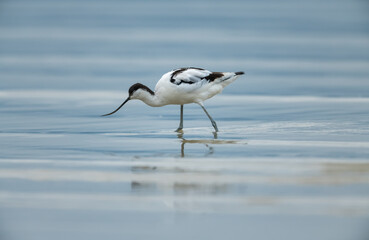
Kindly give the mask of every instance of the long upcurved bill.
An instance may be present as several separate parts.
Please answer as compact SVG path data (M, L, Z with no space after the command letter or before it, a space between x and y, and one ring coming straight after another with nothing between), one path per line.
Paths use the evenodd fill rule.
M128 97L117 109L110 113L102 115L100 116L106 116L111 115L118 111L124 104L130 100L130 97Z

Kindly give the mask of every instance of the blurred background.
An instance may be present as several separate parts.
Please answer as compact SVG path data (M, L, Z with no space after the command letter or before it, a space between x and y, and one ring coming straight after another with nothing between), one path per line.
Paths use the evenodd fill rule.
M152 87L164 72L183 66L196 66L215 71L235 71L242 70L247 73L248 80L229 90L234 94L309 95L330 96L368 96L369 20L369 3L363 0L313 1L231 1L227 2L219 1L174 2L170 1L42 1L2 0L0 7L1 40L0 49L1 76L0 89L55 89L84 90L89 89L124 90L133 83L142 82Z
M363 240L369 237L369 4L367 0L196 1L189 1L47 0L0 0L0 239L8 240L49 239L247 239L306 239ZM215 71L245 71L245 75L224 90L223 94L206 102L221 131L215 139L208 121L197 105L185 106L185 134L177 136L173 131L178 126L179 110L177 105L154 109L133 101L112 118L97 117L116 108L127 95L128 87L138 81L152 88L163 74L173 69L193 66Z

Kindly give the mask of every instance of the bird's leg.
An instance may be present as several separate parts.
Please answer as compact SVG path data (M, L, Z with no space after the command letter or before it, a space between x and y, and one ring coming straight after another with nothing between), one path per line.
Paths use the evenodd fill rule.
M180 108L180 122L179 126L176 131L177 132L178 132L182 131L183 127L183 105L181 105Z
M199 104L202 108L210 120L212 124L213 128L214 126L215 132L218 132L218 129L216 123L213 119L209 114L202 103L199 103Z

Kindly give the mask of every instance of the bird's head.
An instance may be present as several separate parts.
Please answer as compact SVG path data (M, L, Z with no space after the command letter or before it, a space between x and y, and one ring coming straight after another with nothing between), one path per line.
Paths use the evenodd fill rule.
M117 109L110 113L102 115L102 116L106 116L114 114L116 112L128 102L129 100L138 99L142 100L143 99L145 95L150 94L150 95L154 95L154 92L146 86L140 83L136 83L129 88L128 95L127 99L120 105Z
M140 83L135 83L137 84L132 85L129 90L129 99L138 99L142 100L146 94L147 96L148 92L149 94L154 95L154 93L151 89L144 85Z

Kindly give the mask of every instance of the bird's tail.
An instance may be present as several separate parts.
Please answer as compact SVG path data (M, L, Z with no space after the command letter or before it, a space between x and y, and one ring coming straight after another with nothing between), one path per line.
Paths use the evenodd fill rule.
M243 75L245 73L240 71L241 72L223 72L223 77L219 79L219 83L223 85L223 87L227 86L228 85L237 79L239 75Z
M220 78L221 82L226 81L231 81L236 79L239 75L243 75L245 73L243 72L223 72L223 76L224 77Z

